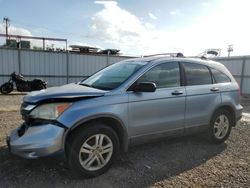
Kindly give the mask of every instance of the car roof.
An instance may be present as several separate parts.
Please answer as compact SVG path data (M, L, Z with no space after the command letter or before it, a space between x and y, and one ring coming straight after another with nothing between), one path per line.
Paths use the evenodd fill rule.
M123 61L127 62L136 61L145 62L153 64L164 61L166 62L173 61L177 61L185 63L195 62L193 63L203 64L209 66L221 67L222 64L218 62L210 60L210 59L195 57L181 57L163 56L150 56L148 57L144 57L134 58L126 60Z
M140 62L145 62L145 64L151 64L149 65L156 64L157 64L161 62L173 62L173 61L185 63L195 63L200 64L214 68L219 70L225 73L232 78L232 76L231 74L224 65L220 63L206 58L196 57L184 57L166 56L158 55L156 56L142 57L125 60L125 62L137 61Z

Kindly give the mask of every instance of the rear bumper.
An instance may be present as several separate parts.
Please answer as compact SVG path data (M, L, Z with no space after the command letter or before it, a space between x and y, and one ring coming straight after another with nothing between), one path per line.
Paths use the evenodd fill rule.
M236 124L242 117L243 110L243 106L239 105L238 105L236 109L235 116L236 123L235 121Z
M236 122L240 121L242 117L242 115L236 118Z
M52 155L59 152L63 150L63 137L65 130L64 128L51 124L47 124L45 125L41 125L30 127L26 130L24 134L21 136L18 135L18 130L19 128L13 130L10 134L6 139L7 144L10 151L12 153L19 156L24 158L31 159L47 156Z

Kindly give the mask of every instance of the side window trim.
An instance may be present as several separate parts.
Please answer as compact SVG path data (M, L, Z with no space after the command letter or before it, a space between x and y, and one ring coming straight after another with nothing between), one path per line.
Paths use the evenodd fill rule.
M216 81L213 74L212 73L211 68L209 66L205 66L208 68L210 75L212 83L212 84L216 84Z
M187 77L184 65L183 66L184 62L180 62L182 74L183 84L183 86L187 86Z
M179 62L180 69L181 79L181 86L187 86L187 81L186 76L185 69L183 65L183 62Z

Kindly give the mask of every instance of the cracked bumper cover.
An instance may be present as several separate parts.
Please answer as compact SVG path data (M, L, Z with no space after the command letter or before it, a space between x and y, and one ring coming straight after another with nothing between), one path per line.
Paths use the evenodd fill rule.
M10 152L14 154L24 158L31 159L42 157L54 154L63 150L63 137L65 130L64 128L51 124L45 124L47 125L42 125L32 126L28 128L22 136L18 136L18 130L19 128L14 129L7 138L7 142Z

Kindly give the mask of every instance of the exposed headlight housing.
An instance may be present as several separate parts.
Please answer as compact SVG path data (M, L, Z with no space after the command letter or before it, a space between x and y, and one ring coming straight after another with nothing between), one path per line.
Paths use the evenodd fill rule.
M36 105L28 105L24 107L23 110L28 111L30 111L36 107ZM21 108L22 108L22 107L21 106Z
M32 110L30 114L31 118L36 119L54 120L58 118L71 104L72 103L50 103L46 104L43 104L37 107L33 110Z

